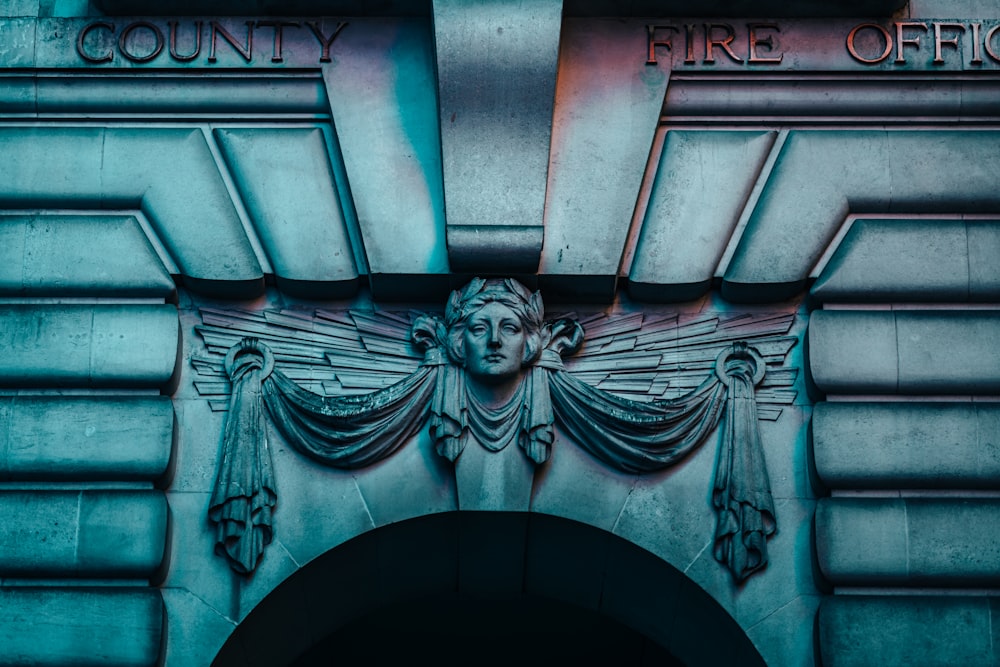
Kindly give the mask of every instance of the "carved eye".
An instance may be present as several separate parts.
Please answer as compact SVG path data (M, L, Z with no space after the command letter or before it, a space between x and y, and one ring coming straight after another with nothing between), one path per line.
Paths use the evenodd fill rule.
M471 333L476 336L481 336L485 334L487 330L486 326L482 324L476 324L469 327L468 330Z
M514 335L520 333L521 327L515 324L511 323L507 323L503 325L502 329L504 333L510 335Z

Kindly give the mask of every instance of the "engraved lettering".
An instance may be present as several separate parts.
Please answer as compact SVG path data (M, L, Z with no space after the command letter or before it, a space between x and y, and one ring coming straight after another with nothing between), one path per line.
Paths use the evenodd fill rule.
M765 37L760 37L758 31L765 30L773 30L780 33L780 28L777 24L759 23L749 23L748 28L749 56L748 59L750 63L771 63L776 64L782 62L783 54L778 54L777 57L766 57L757 55L757 46L765 46L768 51L774 52L776 47L774 35L769 35Z
M981 23L971 23L970 25L972 29L972 59L970 60L970 64L977 65L981 65L983 62L981 54L980 37Z
M989 30L986 34L984 42L984 46L987 54L991 59L997 62L1000 62L1000 55L993 49L992 42L993 38L1000 30L1000 23Z
M696 26L693 24L685 24L685 41L686 45L685 54L685 64L694 64L695 62L694 48L695 38L695 30Z
M724 50L729 57L735 62L742 63L742 59L734 53L730 45L735 38L735 32L732 26L728 24L705 24L705 57L703 62L708 63L714 63L713 46L718 46ZM720 39L714 38L713 33L717 28L726 31L726 36Z
M904 30L908 28L920 29L926 32L928 28L924 23L919 22L895 21L896 33L896 40L897 54L894 62L898 64L905 64L904 48L911 45L919 50L920 40L919 36L907 37L904 34Z
M893 42L891 34L883 27L877 24L869 23L865 23L857 26L852 29L847 37L846 43L848 51L853 58L859 62L866 64L876 64L881 62L889 56L892 50ZM878 56L874 58L867 58L859 54L856 47L857 34L864 29L873 29L881 33L885 44L883 52Z
M328 38L324 37L322 31L318 22L312 21L308 21L306 24L320 43L321 47L321 51L320 62L332 62L329 53L332 44L339 34L347 24L346 22L339 22L332 35Z
M246 21L247 29L246 46L241 45L225 28L216 21L212 20L211 25L210 54L208 58L208 62L213 63L217 61L216 52L216 36L221 34L224 40L228 42L233 48L237 50L244 59L249 63L252 58L253 31L254 21Z
M162 31L156 26L151 23L144 21L138 21L130 24L121 32L118 42L119 50L124 57L130 61L140 63L150 61L160 54L163 48L164 42ZM152 51L145 55L137 55L129 51L128 46L129 42L129 38L137 29L144 29L150 31L154 38L154 47Z
M672 43L670 37L657 39L656 35L657 31L668 31L674 34L678 32L676 27L669 25L657 25L647 24L647 56L646 65L656 65L657 62L655 50L657 46L665 47L668 51L672 51Z
M956 35L950 38L942 38L942 29L956 30L960 33L964 32L965 28L962 24L952 23L945 23L933 22L935 46L935 56L932 64L944 64L944 60L942 56L942 46L947 45L951 46L958 50L958 45L959 36Z
M91 31L101 27L113 34L115 30L115 26L109 22L98 21L87 25L83 28L78 36L76 47L78 55L89 63L98 63L109 62L113 60L113 51L109 48L105 54L101 55L91 55L87 53L84 47L84 43L87 36Z
M174 21L168 22L169 30L169 53L172 59L182 62L186 62L194 60L200 54L201 41L202 21L195 21L195 38L194 51L189 54L180 54L177 50L177 34L178 22Z
M300 23L296 22L272 21L257 21L257 27L274 27L274 38L271 62L276 63L283 62L282 49L282 44L283 28L288 27L300 27Z

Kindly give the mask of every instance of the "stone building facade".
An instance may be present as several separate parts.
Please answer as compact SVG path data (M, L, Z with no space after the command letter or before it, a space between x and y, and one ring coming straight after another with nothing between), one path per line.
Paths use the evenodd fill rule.
M998 665L1000 558L1000 44L1000 10L992 0L711 1L694 17L686 3L600 0L251 1L11 0L0 6L0 580L0 665L303 665L433 658L441 664L566 663L725 665ZM435 368L453 380L467 371L444 355L421 357L408 339L422 312L446 322L446 303L477 278L515 280L544 299L544 310L582 325L583 347L527 369L534 383L564 373L599 391L579 403L663 407L711 383L713 420L689 452L646 469L603 459L555 406L544 457L523 445L490 449L488 433L453 457L439 456L437 426L422 425L379 461L330 466L276 423L264 370L248 391L233 369L247 336L266 343L277 370L312 396L363 396ZM724 555L720 477L740 451L766 469L764 527L735 533L766 559L742 570ZM235 536L216 508L226 465L252 454L255 491L235 492L255 509ZM761 375L737 398L725 353L746 343ZM732 433L743 398L753 409L746 450ZM225 548L248 548L242 562Z

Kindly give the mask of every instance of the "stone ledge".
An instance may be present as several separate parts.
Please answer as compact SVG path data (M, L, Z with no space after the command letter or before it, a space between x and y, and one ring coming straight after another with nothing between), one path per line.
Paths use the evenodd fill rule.
M995 538L1000 529L1000 500L992 498L826 498L819 501L815 516L815 537L820 570L832 584L845 586L864 585L894 586L899 585L994 586L1000 585L1000 542Z
M77 215L0 215L0 295L40 297L45 296L131 297L174 298L176 290L174 282L142 230L135 216L117 214L81 214Z
M996 354L995 341L1000 339L1000 311L820 311L811 314L808 332L809 366L814 384L821 392L835 394L1000 394L1000 355Z
M169 397L85 397L23 396L0 398L0 480L89 481L158 481L168 473L174 437L174 411Z
M0 387L93 387L162 388L171 383L179 357L179 329L177 308L171 305L0 305L0 348L7 351L0 359Z
M819 302L911 302L996 301L1000 296L1000 280L995 267L995 259L1000 249L1000 222L995 220L857 219L809 293Z
M818 614L819 645L821 662L826 667L866 667L875 664L885 667L911 667L995 665L997 660L991 637L997 630L992 619L998 610L998 599L993 597L835 596L824 599Z
M931 489L1000 488L1000 403L836 403L822 402L815 405L811 423L813 455L818 476L826 487L834 489L887 489L908 488Z
M1000 205L1000 200L992 174L1000 165L1000 133L993 131L931 130L795 130L790 131L772 170L761 191L732 260L725 272L722 288L723 296L731 300L780 300L793 297L806 286L806 280L848 214L904 213L909 214L992 214ZM982 167L974 171L927 168L939 164L975 164Z
M0 528L0 577L53 577L150 578L164 560L167 528L167 505L163 492L151 491L84 490L78 491L0 491L0 515L6 517Z
M159 590L138 588L19 588L0 588L0 662L8 665L65 666L114 665L118 667L146 667L157 663L164 629L164 610Z

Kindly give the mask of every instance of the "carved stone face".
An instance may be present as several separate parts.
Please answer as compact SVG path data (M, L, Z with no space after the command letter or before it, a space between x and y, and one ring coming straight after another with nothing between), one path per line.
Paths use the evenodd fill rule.
M513 378L520 373L525 352L526 333L519 317L512 309L498 302L491 302L484 305L468 319L464 334L465 366L466 370L471 377L481 382L491 384L504 382Z

